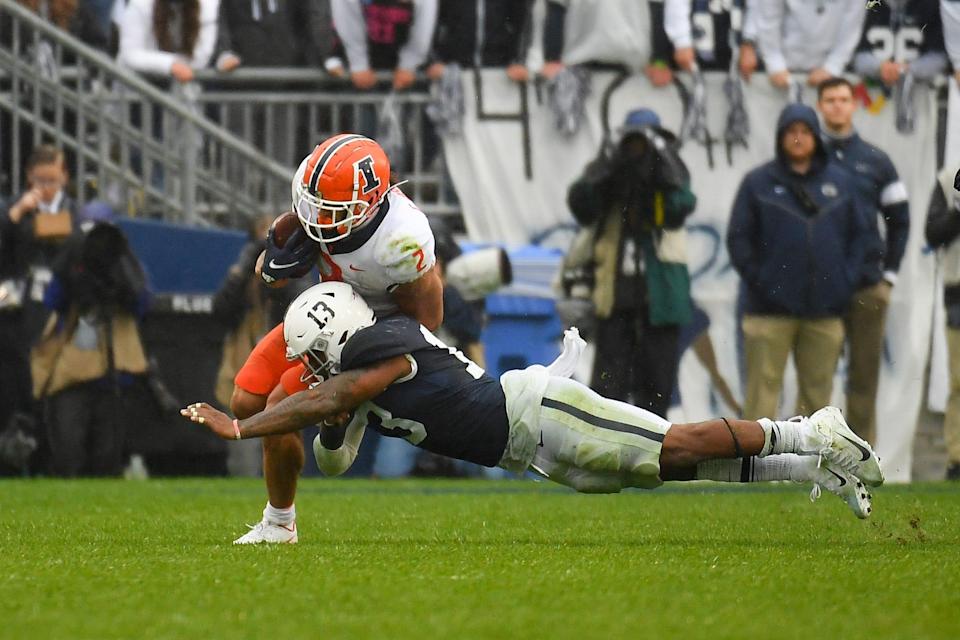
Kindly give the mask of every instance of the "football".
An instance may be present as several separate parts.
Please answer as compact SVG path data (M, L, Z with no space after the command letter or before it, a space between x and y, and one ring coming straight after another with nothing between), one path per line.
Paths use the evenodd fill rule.
M278 248L282 248L286 243L290 237L300 226L300 222L298 216L291 212L285 212L278 216L271 225L273 232L273 242Z

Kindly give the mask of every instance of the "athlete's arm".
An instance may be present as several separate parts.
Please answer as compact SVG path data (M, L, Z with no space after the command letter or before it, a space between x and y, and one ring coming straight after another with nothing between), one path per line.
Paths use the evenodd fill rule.
M411 372L411 365L405 356L396 356L361 369L347 371L330 379L311 389L295 393L262 412L238 422L241 439L293 432L309 425L336 418L357 408L360 404L381 394L391 383ZM237 439L233 421L230 417L205 403L194 403L181 410L181 415L196 423L203 424L217 435L225 439Z
M357 457L366 427L366 416L359 412L344 426L320 426L320 443L314 442L313 448L316 462L320 471L327 476L335 476L340 475L350 468Z
M415 319L431 331L435 331L443 321L443 288L438 269L434 265L422 276L413 281L399 285L390 295L401 313Z

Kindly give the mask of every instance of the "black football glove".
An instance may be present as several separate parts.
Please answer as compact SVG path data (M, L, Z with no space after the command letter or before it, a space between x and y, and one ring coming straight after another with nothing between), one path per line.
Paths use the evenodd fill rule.
M295 229L282 248L278 248L274 241L274 231L272 227L267 235L266 252L261 271L261 277L268 285L278 280L302 277L313 268L320 253L320 245L308 237L302 228Z

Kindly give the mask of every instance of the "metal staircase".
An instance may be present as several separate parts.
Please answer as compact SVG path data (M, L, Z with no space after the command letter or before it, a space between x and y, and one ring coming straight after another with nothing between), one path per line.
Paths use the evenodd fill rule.
M0 0L0 148L5 150L0 172L10 176L8 188L14 192L23 186L24 153L46 141L65 149L79 201L103 198L132 216L147 216L194 225L241 226L248 217L263 212L278 212L289 207L289 185L293 170L273 160L204 116L195 97L200 87L189 84L164 89L47 22L12 0Z

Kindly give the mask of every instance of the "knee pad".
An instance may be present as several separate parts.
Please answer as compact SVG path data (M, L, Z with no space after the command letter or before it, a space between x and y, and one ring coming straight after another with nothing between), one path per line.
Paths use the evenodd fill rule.
M595 440L582 440L576 444L573 453L573 465L579 468L598 473L615 473L620 471L622 446Z

